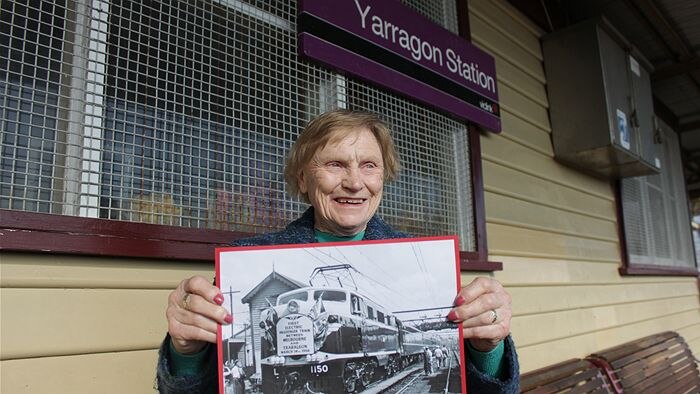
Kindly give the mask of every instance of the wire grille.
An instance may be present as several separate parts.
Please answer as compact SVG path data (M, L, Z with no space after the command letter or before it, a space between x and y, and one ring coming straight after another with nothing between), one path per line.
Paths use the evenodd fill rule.
M416 235L459 233L464 250L474 250L474 239L466 126L440 113L297 57L295 1L186 1L30 0L2 2L0 18L0 133L0 208L192 227L261 232L280 228L303 212L305 205L286 196L282 173L284 155L303 126L315 115L336 106L377 111L391 125L404 166L399 180L387 186L380 214L395 227ZM455 1L410 0L404 3L452 31L457 31Z

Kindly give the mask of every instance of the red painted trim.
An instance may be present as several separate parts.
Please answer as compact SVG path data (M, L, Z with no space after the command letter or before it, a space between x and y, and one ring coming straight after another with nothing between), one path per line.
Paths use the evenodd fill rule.
M460 252L460 267L461 271L480 272L486 272L499 271L503 269L503 264L500 262L495 262L475 259L471 259L465 255L471 254L468 252Z
M616 180L611 183L615 199L616 225L618 234L618 238L620 246L620 255L621 265L620 270L625 269L629 266L628 251L626 243L626 235L624 225L623 210L621 192L621 180Z
M499 262L489 262L486 235L486 227L483 180L480 141L480 129L471 123L468 127L468 133L470 154L471 184L474 221L476 252L460 252L460 267L462 271L487 272L503 270L503 265ZM471 41L469 14L469 0L456 0L459 35L467 41Z
M486 233L486 221L484 195L480 141L480 131L478 127L470 124L469 135L470 158L471 164L472 198L474 218L474 226L476 234L476 251L479 257L474 260L488 261L488 249Z
M0 250L11 251L130 257L179 259L212 262L215 247L228 245L233 240L251 235L246 233L190 228L68 216L5 210L0 210Z
M70 232L65 233L29 230L18 230L3 228L2 244L0 250L7 251L33 252L67 254L132 257L180 259L189 260L212 261L215 245L199 243L192 243L163 240L127 238L107 236L101 236L94 234L81 234Z
M221 230L190 228L183 227L122 221L51 214L16 211L0 209L0 226L6 228L38 230L53 232L75 232L89 234L97 234L107 236L130 237L212 243L230 242L236 235L243 236L250 235L246 233L239 233Z
M503 270L503 263L488 261L488 251L487 244L483 178L480 142L480 128L473 124L468 125L468 131L470 155L471 183L475 235L476 239L476 252L460 252L460 267L462 271L477 271L486 272ZM469 16L469 0L456 0L459 31L459 36L471 42L471 36Z
M653 265L632 264L625 267L621 267L619 271L621 275L656 276L700 276L700 271L694 268L672 267Z
M471 40L470 28L468 0L457 0L456 3L459 34L459 36L470 42Z
M227 246L231 241L252 235L245 233L148 224L37 213L0 210L0 250L6 251L106 256L185 260L213 262L215 254L215 248ZM460 252L460 270L474 272L502 270L502 263L483 261L478 252Z

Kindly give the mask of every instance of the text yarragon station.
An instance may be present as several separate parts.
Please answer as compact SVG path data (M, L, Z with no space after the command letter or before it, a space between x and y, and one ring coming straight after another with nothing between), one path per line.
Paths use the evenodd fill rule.
M478 64L462 58L452 47L444 49L418 36L395 24L372 13L372 6L362 6L359 0L354 0L360 19L362 29L369 29L374 35L398 45L409 53L412 58L417 61L429 61L441 67L446 67L451 72L458 75L466 81L494 93L496 90L494 77L479 70Z

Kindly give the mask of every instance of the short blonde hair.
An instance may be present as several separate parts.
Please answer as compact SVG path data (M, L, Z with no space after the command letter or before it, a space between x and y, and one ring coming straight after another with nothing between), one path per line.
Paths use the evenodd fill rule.
M341 139L348 136L344 133L339 135L332 132L342 129L349 129L366 128L370 130L377 140L381 150L384 170L384 181L389 182L395 179L400 167L399 158L394 146L394 142L388 127L376 114L368 112L339 109L326 112L313 119L300 134L290 150L288 155L284 173L287 189L290 195L296 197L301 197L305 202L309 202L307 194L299 191L298 180L304 168L312 159L315 154L330 142Z

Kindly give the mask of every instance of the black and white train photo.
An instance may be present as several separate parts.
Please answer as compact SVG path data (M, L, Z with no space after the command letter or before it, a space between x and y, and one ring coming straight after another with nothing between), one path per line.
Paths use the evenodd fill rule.
M458 285L453 238L382 243L264 249L221 253L219 266L222 291L234 317L234 324L221 335L223 392L228 393L437 393L461 393L463 388L459 327L445 320Z

